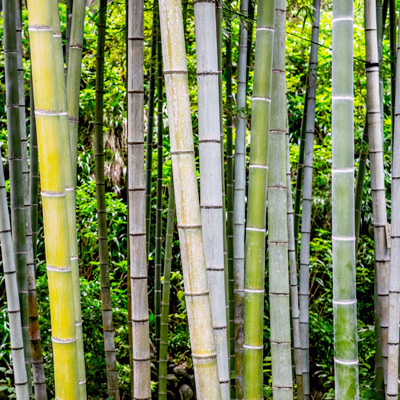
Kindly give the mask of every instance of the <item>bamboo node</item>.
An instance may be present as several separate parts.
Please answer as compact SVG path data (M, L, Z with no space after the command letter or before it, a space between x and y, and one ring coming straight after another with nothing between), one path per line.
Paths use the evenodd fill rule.
M76 342L76 337L72 338L59 338L52 336L51 338L52 342L62 344L67 344Z

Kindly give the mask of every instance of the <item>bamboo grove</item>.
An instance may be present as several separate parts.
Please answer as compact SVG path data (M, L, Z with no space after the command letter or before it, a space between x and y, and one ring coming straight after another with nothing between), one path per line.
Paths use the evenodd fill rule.
M0 176L0 243L7 323L4 333L12 362L13 377L5 386L18 400L149 399L253 400L271 397L276 400L333 398L344 400L364 398L399 399L400 247L400 97L395 87L400 80L395 0L363 0L362 9L364 42L356 43L354 3L348 0L294 4L281 0L240 0L237 4L216 0L127 0L117 9L125 13L124 25L112 33L124 43L120 82L107 81L107 57L113 45L109 24L115 2L104 0L3 0L1 8L5 95L5 129ZM325 384L316 381L316 344L311 341L315 295L314 264L322 261L315 255L318 212L315 186L320 176L315 161L327 138L333 151L329 160L329 215L325 230L329 237L331 282L328 303L334 331L329 332L332 396L317 391ZM123 98L120 112L123 132L122 200L126 205L126 229L120 237L111 237L110 220L122 217L109 211L110 175L106 147L115 142L105 108L115 100L109 92L114 84ZM93 382L88 354L94 333L85 328L88 303L82 288L85 252L91 252L98 273L104 382ZM360 348L358 284L367 277L358 275L357 265L364 262L365 232L369 232L373 253L369 275L373 319L372 384L366 386L361 373L365 356ZM311 27L310 37L298 37L309 47L309 59L301 67L306 78L300 106L292 107L290 23L294 9L304 10ZM85 54L87 43L85 19L91 12L95 17L95 92L89 140L81 113ZM78 215L83 170L95 181L96 255L87 247ZM174 364L174 334L179 329L174 304L179 304L187 322L190 347L183 368ZM329 130L323 139L319 131L320 73L329 66ZM38 281L45 275L51 328L43 330ZM126 257L125 272L117 275L111 247L120 240ZM122 286L126 299L123 330L115 306ZM82 168L82 151L92 144L94 171ZM355 95L360 62L365 85L362 104ZM329 45L321 43L321 23L329 15ZM331 64L321 59L321 48L331 51ZM366 195L371 197L370 219L365 218ZM361 109L363 130L357 130L356 111ZM174 284L177 275L182 276L177 299ZM121 360L121 347L129 348L128 359ZM353 53L363 44L362 59ZM301 117L294 121L294 108L301 110ZM179 373L185 384L176 387ZM188 64L188 52L196 61Z

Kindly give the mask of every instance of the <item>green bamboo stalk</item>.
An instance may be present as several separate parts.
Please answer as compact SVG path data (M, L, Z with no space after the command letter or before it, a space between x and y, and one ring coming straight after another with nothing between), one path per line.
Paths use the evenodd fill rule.
M241 0L240 11L244 18L241 22L239 36L238 74L237 91L237 110L235 150L235 159L234 166L235 170L234 191L234 212L233 216L234 230L234 303L235 313L234 317L235 323L234 335L235 339L235 385L236 399L239 400L243 399L243 346L244 310L244 258L245 250L244 246L245 240L245 202L246 180L246 137L247 115L246 111L247 95L247 71L248 23L245 19L248 15L248 0Z
M143 35L144 19L144 0L133 1L129 0L128 15L128 145L128 180L129 202L129 231L130 253L130 269L132 300L132 321L134 398L143 399L151 399L149 327L147 284L148 279L146 241L145 202L144 149L143 110L144 96L143 75L144 39Z
M181 0L160 0L161 39L162 39L165 82L166 86L172 164L174 176L178 229L179 233L187 310L195 376L197 398L204 400L220 400L221 396L211 313L204 248L201 227L201 219L197 185L188 83L184 33L182 17Z
M379 59L377 41L376 10L375 0L365 0L365 26L367 87L367 125L369 140L369 148L371 168L371 185L373 204L373 210L375 253L375 261L380 321L382 348L382 354L384 374L386 378L387 372L387 363L388 339L387 335L388 323L388 296L389 274L389 253L386 240L386 228L387 220L384 176L383 153L383 133L381 128L380 109L379 72Z
M155 265L155 290L154 290L156 333L156 347L159 351L161 314L161 279L162 257L162 218L163 196L162 190L163 182L163 164L164 160L163 153L163 88L162 65L162 61L161 44L158 13L157 14L157 23L156 28L157 32L156 36L157 40L157 65L158 107L157 113L158 117L158 130L157 134L158 138L158 143L157 148L158 152L157 157L157 180L156 219L156 233L155 242L156 246Z
M359 164L357 176L355 198L355 225L356 247L357 251L357 246L360 233L361 214L364 186L365 177L367 160L368 154L368 134L367 125L365 125L364 130L362 141L362 148L360 152L359 160Z
M65 58L66 62L65 63L65 71L66 77L68 74L69 54L70 39L71 31L72 18L73 0L67 0L66 2L67 6L66 10L67 14L66 35Z
M400 255L400 201L399 197L400 193L400 160L399 156L400 148L400 100L398 95L395 100L394 121L393 149L392 168L392 211L391 215L392 219L391 246L390 280L389 287L389 316L388 339L388 366L387 389L387 399L398 399L399 354L399 320L400 312L399 308L400 292L400 271L399 267ZM396 67L396 82L399 82L400 70L400 63ZM396 54L400 55L400 48L398 45Z
M11 351L13 362L14 377L17 400L29 400L29 389L28 385L24 351L24 347L21 320L21 315L18 292L18 286L13 247L9 214L5 184L3 164L1 160L0 173L0 238L6 289L11 346ZM12 23L13 18L15 22L15 10L13 1L3 1L3 11L9 20L5 24L4 30L5 34L9 28L7 24Z
M254 18L255 10L253 2L253 0L249 0L248 15L249 19L248 20L248 35L247 50L246 69L247 67L246 83L248 84L250 68L251 68L252 50L253 37L254 25Z
M35 110L40 160L43 214L47 269L48 273L54 362L56 397L61 400L78 398L79 394L77 368L77 358L76 335L74 299L72 293L72 278L68 229L67 201L65 191L65 171L63 155L68 150L63 139L60 134L61 117L64 113L59 111L59 94L57 85L56 56L53 35L53 27L52 2L48 0L28 1L33 81L33 86L36 104Z
M396 92L396 65L397 61L396 48L396 5L394 0L389 0L389 27L390 49L390 58L391 80L391 103L390 107L391 111L391 121L393 121L391 126L392 136L394 132L394 121L395 117L394 113Z
M119 400L118 373L115 349L115 334L113 322L109 270L110 265L108 243L108 234L106 214L104 167L103 122L104 88L104 53L106 30L107 8L107 0L100 0L98 23L98 33L96 63L96 93L95 116L95 128L94 139L96 188L97 208L100 272L101 288L102 316L107 378L108 395L115 400Z
M310 258L311 218L312 205L313 161L315 126L316 94L317 82L318 52L319 25L320 13L320 0L314 0L313 5L313 10L312 42L310 56L308 82L305 128L304 163L303 172L304 170L301 232L300 265L300 285L299 289L300 325L302 356L302 374L304 398L307 399L310 397L309 368L309 280Z
M162 299L161 330L159 360L159 367L158 365L159 376L158 399L161 400L167 400L167 361L168 339L169 306L170 304L170 281L172 257L173 239L175 208L175 204L174 189L172 173L171 176L169 191L168 212L166 233L165 250Z
M332 142L333 149L332 160L332 240L333 262L333 297L335 388L336 398L346 400L359 398L358 370L357 329L356 279L355 272L355 239L354 216L354 155L353 96L353 3L343 0L334 0L332 26L333 33L332 52Z
M216 8L214 2L204 1L197 1L194 6L196 40L197 62L199 135L201 218L203 229L204 250L210 291L210 298L212 318L217 356L219 379L221 387L221 399L230 400L230 382L229 375L227 325L225 302L226 297L225 290L224 245L222 195L222 179L220 121L220 106L218 68L217 32L216 21Z
M270 328L273 398L279 400L286 400L293 399L293 389L291 347L289 274L288 251L287 196L286 176L287 164L287 145L286 141L287 123L286 74L285 68L286 14L286 0L275 0L275 25L272 70L272 86L271 91L274 95L271 104L271 111L268 148L268 233Z
M268 142L270 122L271 98L271 86L275 17L275 0L260 0L258 4L256 36L256 46L253 89L250 161L245 252L245 278L244 339L244 399L263 399L263 324L264 302L265 250L267 181L268 171Z
M291 310L293 337L293 348L296 384L297 386L296 391L298 400L304 400L302 369L302 359L300 333L299 308L298 282L297 279L297 264L295 248L294 231L294 220L291 179L290 150L289 137L290 139L289 129L287 129L287 169L286 173L287 195L287 207L288 229L288 252L290 272L290 290Z
M152 39L151 42L151 53L149 75L150 79L149 86L148 113L146 143L146 182L145 186L146 192L145 191L146 201L146 231L147 235L146 239L147 253L149 253L150 245L151 214L151 199L152 177L152 167L153 145L154 114L154 99L156 74L155 69L157 44L158 6L158 2L154 0L153 9ZM157 318L156 323L156 341L159 337L159 321ZM155 299L154 310L156 310L157 304Z
M73 5L70 37L68 61L67 88L67 95L69 130L71 153L72 176L71 183L67 182L68 217L71 252L71 258L74 286L74 297L78 354L78 371L80 394L81 399L86 399L87 395L86 390L86 375L83 342L83 334L80 295L80 284L79 275L77 234L76 229L76 206L77 158L77 147L79 112L79 99L81 75L84 25L86 0L74 0Z
M8 137L8 154L10 173L10 194L12 233L13 249L17 273L19 300L21 311L24 353L30 397L32 394L32 379L29 332L28 278L26 239L26 224L24 200L23 164L21 138L21 119L22 115L20 104L20 77L18 73L18 36L16 30L19 11L15 4L15 0L3 0L4 11L10 11L10 18L3 18L4 30L4 47L6 90L7 127Z

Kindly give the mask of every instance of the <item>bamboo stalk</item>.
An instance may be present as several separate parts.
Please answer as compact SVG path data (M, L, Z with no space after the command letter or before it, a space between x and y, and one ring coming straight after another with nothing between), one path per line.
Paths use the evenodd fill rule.
M7 127L8 137L8 154L10 173L10 195L12 234L13 248L17 274L19 299L21 310L23 342L26 371L30 396L32 396L32 378L29 333L29 316L27 251L26 246L26 222L24 202L23 155L21 142L22 136L22 114L20 105L21 101L21 76L18 71L21 67L22 61L18 55L18 46L17 21L20 17L20 12L14 0L3 0L4 10L10 12L10 18L3 18L4 30L4 47L6 90Z
M388 339L388 366L387 389L387 399L398 399L399 354L399 320L400 312L399 308L400 292L400 278L399 273L400 251L400 201L399 197L400 193L400 165L399 161L400 143L400 99L397 95L395 101L394 119L392 173L392 205L391 218L392 216L391 247L390 280L389 285L389 316ZM400 64L396 64L396 82L399 83L400 69ZM397 55L400 55L400 46L397 44Z
M337 398L345 400L359 399L358 371L357 328L356 280L355 269L355 239L354 216L354 165L353 90L353 3L342 0L334 0L332 25L333 35L332 48L332 143L333 148L332 159L332 238L333 268L334 355L335 373L335 393Z
M135 1L129 0L128 15L128 150L128 179L129 201L129 231L130 253L130 268L132 299L132 320L134 399L151 399L150 376L149 316L148 312L147 279L148 281L146 242L145 204L144 148L143 111L144 96L143 77L143 19L144 5L143 0Z
M172 257L173 239L175 208L175 204L174 189L172 172L169 189L168 214L167 222L165 248L164 272L163 277L162 305L161 326L159 361L158 372L159 370L159 377L158 400L167 400L167 361L168 339L168 331L170 296L170 280Z
M104 92L104 52L106 31L107 13L107 0L100 0L99 10L98 29L97 51L96 58L96 93L94 147L96 168L95 168L98 227L99 253L101 288L102 315L105 357L106 363L108 395L115 400L119 400L118 373L115 348L115 334L113 321L109 269L110 265L108 242L108 234L106 214L105 184L104 173L103 118Z
M60 134L60 117L63 113L59 111L55 52L53 40L52 15L52 4L50 0L28 1L33 77L33 86L36 104L35 110L40 158L43 214L47 269L48 273L55 376L55 390L57 399L75 399L79 397L78 385L76 335L74 302L72 294L72 278L67 218L67 204L65 192L65 180L63 164L63 155L66 150Z
M29 400L29 390L25 360L20 308L18 292L18 286L11 232L10 219L8 212L7 196L5 186L3 164L1 161L0 172L0 238L6 289L7 301L7 308L9 320L11 347L16 395L17 400ZM13 1L3 1L3 12L6 13L8 21L5 25L15 20L15 8L13 16ZM9 28L5 26L4 32L7 32Z
M234 230L234 281L235 329L234 333L235 341L235 383L236 399L239 400L243 399L243 356L244 300L244 259L245 249L244 245L245 241L245 202L246 180L246 137L247 115L246 111L247 93L247 58L248 36L248 28L247 21L243 20L240 25L239 42L238 71L237 96L237 116L236 129L234 173L234 212L233 216ZM248 15L248 0L241 0L240 11L245 19Z
M316 96L317 80L318 54L319 23L320 15L320 0L314 0L313 5L313 20L309 69L307 97L307 109L305 125L304 166L303 197L302 206L301 238L300 257L300 289L299 293L301 345L302 351L302 374L304 398L307 399L310 397L309 367L309 280L310 258L311 218L312 205L313 163L315 124Z
M271 111L268 148L268 233L270 328L272 375L272 386L274 399L293 399L293 389L291 347L289 275L288 250L287 197L286 175L287 165L287 145L286 141L287 123L286 76L285 65L286 21L286 0L275 0L275 26L273 50L272 77L272 86L271 91L274 95L271 104Z
M160 15L163 52L164 70L170 131L171 154L175 188L178 228L180 241L185 292L193 361L196 381L196 391L198 399L207 400L221 400L221 395L218 378L218 370L209 297L209 292L201 226L201 219L196 176L194 150L188 84L184 33L183 28L181 0L160 0Z
M394 111L395 106L396 88L396 66L397 60L396 47L396 5L394 0L389 0L389 29L390 47L390 51L391 87L391 103L390 107L391 111L391 119L393 122L395 118ZM394 132L394 121L391 125L392 137Z
M253 89L250 161L245 252L245 278L244 339L244 399L261 399L263 395L263 325L264 301L265 249L267 180L268 172L268 144L270 121L271 97L271 86L275 17L275 0L260 0L258 4L256 36L256 46Z
M387 221L384 176L383 153L383 134L380 121L379 65L377 39L376 16L376 11L375 0L365 0L365 26L367 87L367 119L369 142L369 150L371 166L371 184L373 204L374 237L375 247L375 262L377 282L378 298L382 346L382 353L384 374L385 378L387 374L387 363L388 339L387 335L388 325L388 296L389 274L389 254L386 239L386 227Z
M227 323L225 307L225 287L223 230L222 183L220 119L217 36L215 3L206 1L197 1L194 6L196 39L197 61L199 136L201 219L203 230L204 250L209 284L211 309L217 357L219 377L221 388L221 398L225 400L230 399L230 385L228 359Z
M298 400L303 400L304 398L303 388L302 365L301 343L300 336L299 307L298 282L297 279L297 266L294 235L294 219L291 183L290 156L289 131L287 129L287 177L286 181L287 187L287 207L288 229L288 252L290 272L290 289L291 311L293 336L294 360L296 384L297 386L296 391Z

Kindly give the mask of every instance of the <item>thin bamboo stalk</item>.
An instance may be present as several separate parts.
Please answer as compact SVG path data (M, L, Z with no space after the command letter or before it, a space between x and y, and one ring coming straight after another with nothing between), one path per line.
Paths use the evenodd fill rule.
M399 355L399 330L400 312L399 308L400 292L400 271L399 267L400 263L400 197L400 160L399 156L400 152L400 99L398 95L395 100L394 121L393 149L392 168L392 211L391 215L392 219L391 246L390 280L389 287L389 316L388 339L388 366L387 389L387 399L398 399ZM400 82L400 64L396 65L396 83ZM400 46L397 46L397 55L400 55Z
M249 19L248 26L248 32L247 53L247 57L246 64L247 68L246 83L248 84L250 69L251 69L252 51L253 37L254 29L254 18L255 10L253 2L253 0L249 0L248 15Z
M158 100L157 104L158 108L157 113L158 130L157 134L158 138L157 151L157 184L156 188L157 192L156 207L156 235L155 242L156 246L155 253L155 288L154 292L155 300L156 344L157 351L159 350L161 322L161 279L162 257L162 218L163 196L162 190L163 182L163 164L164 160L163 155L163 87L162 64L161 42L159 25L158 10L157 8L156 28L157 54L157 72Z
M29 400L29 390L25 360L20 308L18 292L18 286L13 247L9 214L8 211L7 196L5 186L3 164L1 161L0 172L0 238L6 289L7 301L7 308L9 320L9 324L11 345L11 351L13 362L14 377L17 400ZM12 13L13 1L3 1L3 12L6 13L8 22L4 24L12 23L13 17L15 21L15 8L14 15ZM4 32L8 31L4 28Z
M170 281L172 258L173 238L175 209L175 203L173 179L172 174L171 175L169 190L168 212L166 234L163 282L162 301L161 328L160 347L158 372L159 370L159 377L158 400L167 400L167 361L168 339L169 306L170 304Z
M275 0L260 0L258 4L256 36L256 46L253 88L250 160L245 252L245 278L244 339L244 399L263 399L263 325L264 303L265 247L266 223L266 209L268 166L268 143L270 122L271 100L271 87L275 16Z
M52 2L48 0L28 1L33 79L33 86L36 104L35 110L40 158L43 216L50 303L55 376L55 390L57 399L75 399L79 397L77 367L77 357L75 315L74 302L72 294L72 278L68 230L63 155L66 150L60 134L60 117L63 113L59 111L55 50L53 41L52 12Z
M197 397L206 400L221 400L220 385L218 379L218 370L209 297L209 291L201 226L201 219L196 176L193 137L192 130L184 34L182 16L181 0L160 0L160 16L165 80L170 131L171 154L174 177L178 228L179 233L187 310L195 376Z
M342 0L334 0L332 26L333 33L332 68L332 167L332 241L333 263L333 296L334 340L335 388L336 398L346 400L359 398L358 371L357 327L355 256L354 199L354 160L353 93L353 3Z
M293 339L295 374L297 388L296 391L298 400L304 400L303 388L302 365L301 343L300 336L299 307L298 282L297 279L297 264L295 248L294 231L294 220L291 179L290 153L289 134L289 130L287 130L287 170L286 174L287 194L287 207L288 229L288 252L290 272L290 292Z
M17 273L19 300L21 311L24 354L26 366L29 391L30 397L32 393L32 378L29 333L29 317L27 252L26 247L26 221L24 204L23 157L21 141L22 135L21 129L23 124L21 122L22 115L20 105L21 87L21 76L18 71L21 67L22 61L19 56L18 48L19 36L16 32L20 11L16 4L15 0L3 0L4 11L10 11L10 19L4 17L4 47L6 90L7 127L8 137L8 154L10 173L10 197L13 249Z
M146 181L145 185L146 193L145 191L146 201L146 231L147 235L146 239L147 253L149 253L150 245L151 213L151 200L152 178L153 141L154 117L154 99L156 74L155 70L157 46L158 4L155 0L153 6L153 20L152 29L151 52L149 75L150 77L149 88L148 113L146 143ZM156 318L156 341L159 337L159 320ZM156 315L156 309L157 305L156 300L154 300L154 312Z
M148 281L146 241L145 204L144 148L143 111L144 96L143 77L143 44L144 4L143 0L134 1L129 0L128 15L128 150L128 180L129 202L129 231L130 253L130 268L132 299L132 320L134 399L151 399L150 374L149 318L148 311L147 281Z
M222 181L220 121L217 36L215 3L207 1L197 1L194 6L197 59L199 134L201 217L203 229L204 250L209 284L211 309L217 357L221 397L226 400L230 398L230 386L228 356L227 323L225 307L225 297L224 249L223 236Z
M268 149L268 239L269 265L270 332L273 399L289 400L293 398L293 388L291 346L289 270L288 253L287 195L286 177L287 163L287 145L286 141L287 123L286 74L285 68L286 44L286 0L275 0L275 25L272 70L272 87L271 92L275 95L272 97Z
M99 10L98 29L97 51L96 58L96 93L95 116L95 128L94 139L96 188L98 227L99 253L102 309L102 316L107 378L108 395L115 400L119 400L118 373L115 349L115 333L113 321L109 269L110 264L108 242L108 234L106 214L105 184L104 173L103 118L104 92L104 52L106 31L107 13L107 0L100 0Z
M71 159L72 173L71 182L67 182L67 191L68 213L69 229L71 252L71 259L74 287L74 297L77 341L78 353L78 371L80 394L81 399L86 399L87 395L86 388L86 377L84 353L83 340L82 315L81 311L79 269L78 260L79 259L76 226L76 206L77 158L77 145L79 114L79 97L80 89L84 26L85 14L86 0L74 0L73 5L70 38L68 61L67 88L67 97L70 145L71 151Z
M241 22L239 36L238 77L237 88L237 116L236 129L234 173L235 177L234 182L234 212L233 216L234 230L234 281L235 329L234 333L235 341L235 383L236 399L239 400L243 399L243 357L244 301L244 261L245 249L244 245L245 241L245 202L246 180L246 137L247 115L246 109L247 95L247 58L248 36L248 23L245 19L248 15L248 0L241 0L240 11L244 18Z
M318 54L319 23L320 15L320 0L314 0L313 5L313 20L309 69L307 97L307 110L305 124L304 168L302 212L300 259L300 282L299 293L301 345L302 351L302 372L304 399L310 398L310 388L309 375L310 371L309 362L309 280L310 258L311 218L312 205L313 163L315 124L316 96L317 80Z
M377 283L380 322L382 346L382 353L384 376L386 377L387 373L388 329L388 298L389 276L389 255L386 238L386 228L387 220L384 176L383 153L383 133L381 128L380 111L379 70L379 64L377 40L376 11L375 0L365 0L365 26L367 87L367 125L369 140L369 151L371 167L371 184L373 204L373 210L375 253L374 252Z

